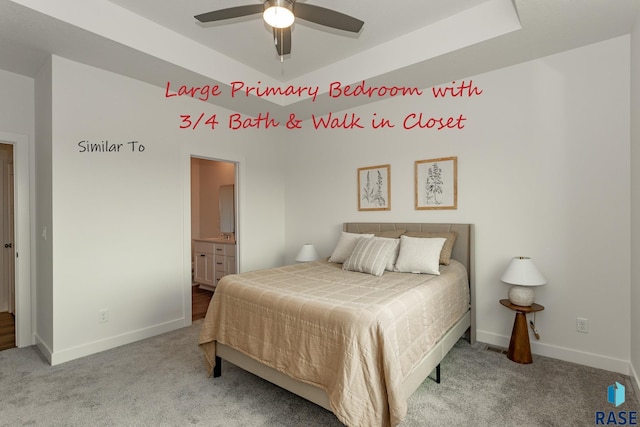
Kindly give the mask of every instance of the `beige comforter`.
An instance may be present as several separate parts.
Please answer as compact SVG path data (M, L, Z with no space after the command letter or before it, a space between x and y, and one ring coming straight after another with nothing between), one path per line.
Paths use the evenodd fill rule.
M200 333L199 344L204 352L210 375L215 363L215 341L223 343L295 379L317 386L327 393L333 411L340 421L349 426L394 426L400 423L407 411L407 403L400 386L405 377L424 355L469 308L469 299L466 270L462 264L454 261L447 267L441 266L441 276L386 272L380 277L362 273L343 271L340 264L319 261L227 276L220 281L210 305Z

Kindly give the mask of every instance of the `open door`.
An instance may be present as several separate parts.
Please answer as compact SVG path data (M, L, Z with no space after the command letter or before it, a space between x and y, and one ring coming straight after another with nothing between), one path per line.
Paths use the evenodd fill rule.
M15 347L15 258L14 225L14 199L13 144L0 144L0 266L0 322L2 326L0 333L0 349Z
M0 226L0 249L2 249L2 253L0 257L0 290L0 312L4 312L15 313L15 259L14 242L13 207L13 146L9 144L0 144L0 217L2 220Z

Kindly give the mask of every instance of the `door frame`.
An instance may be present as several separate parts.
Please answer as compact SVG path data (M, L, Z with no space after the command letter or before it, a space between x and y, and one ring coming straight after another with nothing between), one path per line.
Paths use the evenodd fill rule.
M28 136L14 133L0 132L0 141L7 144L13 145L14 167L14 224L15 268L15 314L16 318L15 327L16 347L23 347L35 344L33 329L35 313L33 309L33 297L35 293L32 288L32 260L34 256L33 250L35 246L32 241L34 223L31 219L36 217L31 208L31 202L34 192L32 174L30 167L31 150Z

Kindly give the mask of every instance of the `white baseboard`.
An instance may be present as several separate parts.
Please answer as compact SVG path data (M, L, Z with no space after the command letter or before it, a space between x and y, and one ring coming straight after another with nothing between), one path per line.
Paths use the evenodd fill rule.
M557 346L536 342L531 342L531 350L533 355L539 355L587 366L619 373L626 375L630 375L631 366L630 361L610 357ZM478 341L506 348L509 346L510 336L506 336L477 330L477 339Z
M42 349L37 339L37 345L52 366L97 353L123 345L128 344L181 328L187 326L191 322L185 322L185 319L178 319L169 322L134 331L84 344L74 347L53 352L53 354L45 345Z

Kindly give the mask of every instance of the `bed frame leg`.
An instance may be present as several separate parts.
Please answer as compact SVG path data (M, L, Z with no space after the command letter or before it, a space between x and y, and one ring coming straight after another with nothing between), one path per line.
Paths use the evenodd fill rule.
M215 359L215 366L213 372L213 377L216 378L220 377L221 375L221 361L222 359L220 357L216 356Z
M430 377L428 378L430 378L436 382L438 384L442 383L441 382L441 373L440 364L438 364L435 369L436 373L435 379Z

